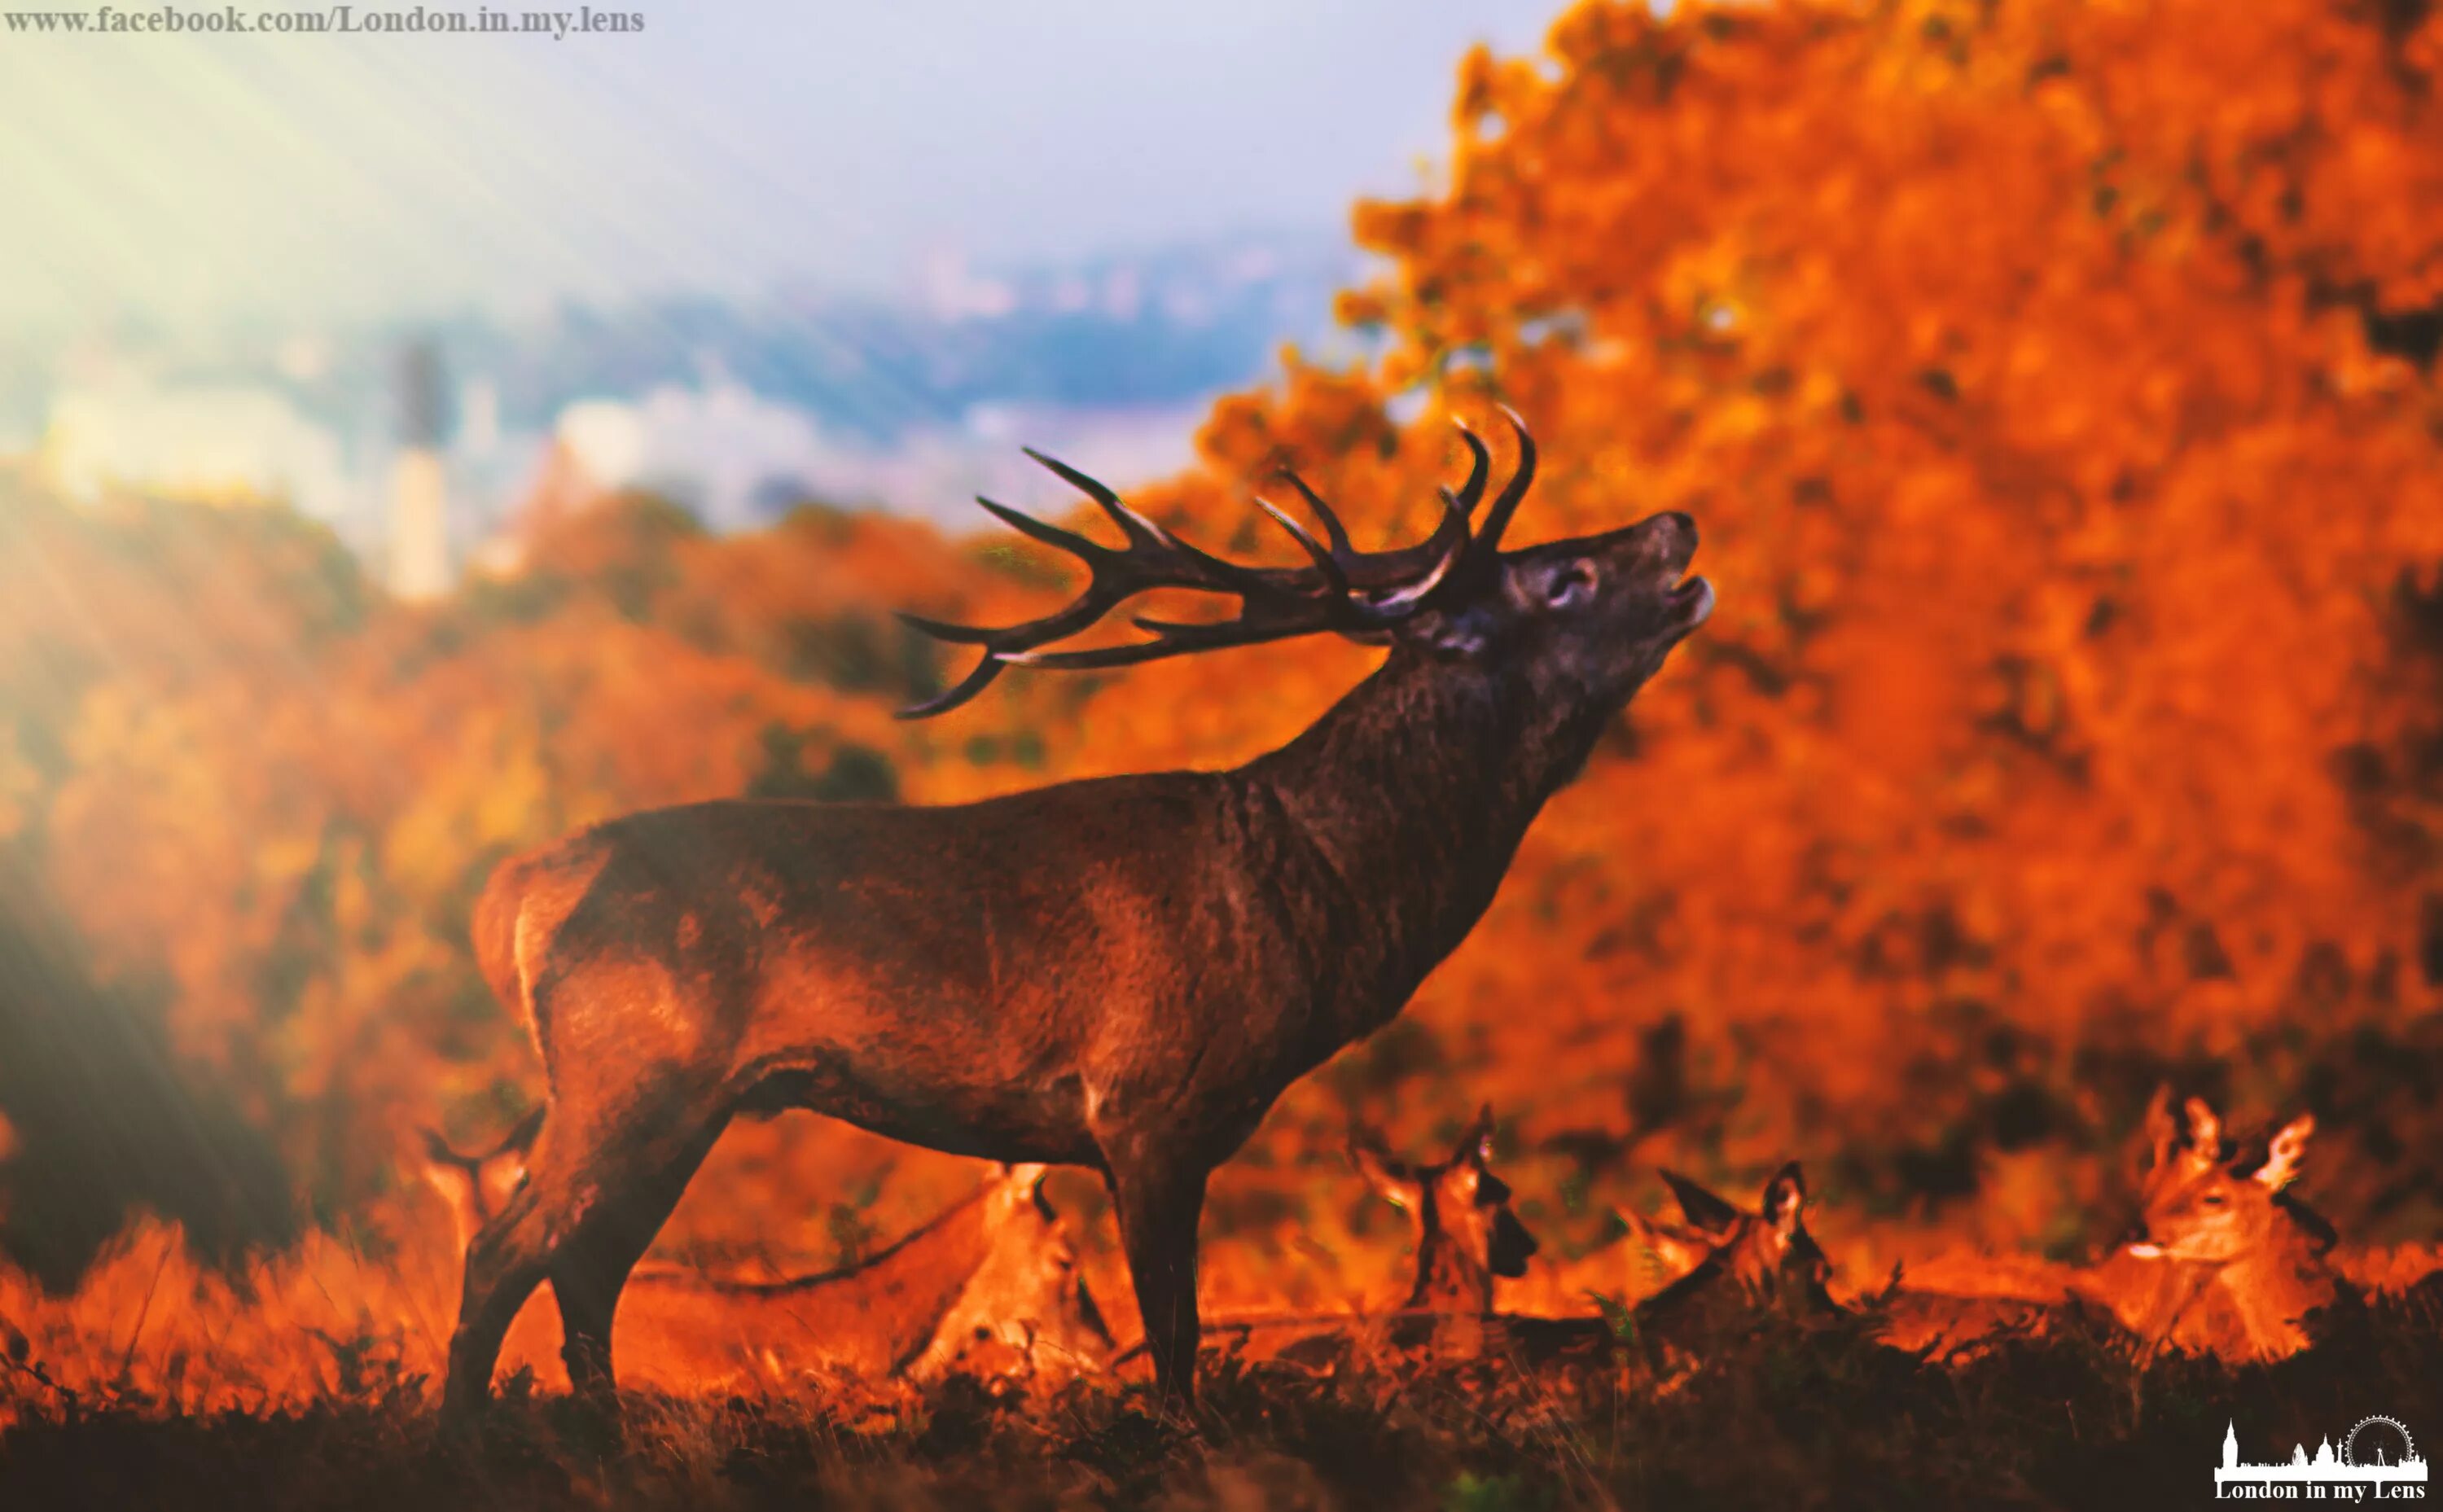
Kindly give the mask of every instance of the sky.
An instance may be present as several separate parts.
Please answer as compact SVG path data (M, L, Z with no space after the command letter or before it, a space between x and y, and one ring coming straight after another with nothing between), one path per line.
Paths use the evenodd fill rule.
M514 314L552 303L682 292L743 298L780 286L898 289L928 264L1056 261L1254 229L1342 236L1354 196L1416 192L1444 148L1457 61L1476 40L1511 54L1536 48L1557 0L1228 0L890 1L614 0L638 8L644 30L627 35L36 35L0 26L0 323L79 330L136 318L176 323L254 319L379 319L465 308Z

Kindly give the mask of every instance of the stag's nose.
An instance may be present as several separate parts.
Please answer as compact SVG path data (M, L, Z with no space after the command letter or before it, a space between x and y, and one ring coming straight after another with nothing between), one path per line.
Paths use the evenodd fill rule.
M1685 570L1697 548L1699 534L1694 518L1681 510L1655 514L1633 528L1631 537L1640 556L1659 569L1675 574Z

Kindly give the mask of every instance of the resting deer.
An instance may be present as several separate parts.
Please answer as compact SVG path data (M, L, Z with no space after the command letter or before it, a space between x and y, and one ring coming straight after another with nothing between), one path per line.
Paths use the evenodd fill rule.
M2177 1157L2162 1161L2163 1177L2150 1184L2139 1240L2126 1246L2112 1277L2133 1276L2130 1261L2167 1263L2194 1284L2171 1289L2139 1272L2104 1297L2124 1322L2146 1337L2234 1358L2275 1358L2297 1353L2311 1341L2304 1322L2309 1313L2342 1300L2346 1286L2326 1258L2333 1237L2284 1195L2297 1173L2315 1121L2302 1114L2272 1135L2265 1162L2245 1175L2229 1164L2218 1119L2202 1100L2189 1100L2190 1146Z
M1739 1314L1763 1309L1799 1315L1837 1310L1828 1289L1830 1262L1804 1226L1805 1179L1798 1162L1791 1160L1765 1185L1756 1211L1744 1211L1690 1179L1668 1171L1661 1172L1689 1223L1683 1233L1703 1243L1707 1252L1687 1273L1638 1303L1634 1311L1642 1329L1651 1328L1666 1339L1726 1326Z
M873 1382L893 1375L925 1381L954 1371L1056 1378L1109 1362L1113 1344L1085 1282L1066 1227L1042 1195L1043 1166L1013 1166L870 1259L834 1271L769 1283L717 1280L687 1266L638 1266L623 1292L616 1325L645 1381L672 1392L723 1391L753 1379L790 1379L813 1368L842 1370ZM463 1244L491 1219L524 1175L526 1126L480 1157L459 1155L435 1134L426 1132L425 1176L450 1206ZM532 1367L547 1356L542 1315L528 1311L506 1338L511 1363Z
M1379 1194L1408 1216L1415 1242L1415 1278L1403 1306L1414 1310L1484 1315L1494 1312L1495 1278L1520 1278L1539 1245L1513 1211L1511 1188L1489 1169L1494 1120L1490 1106L1485 1105L1444 1160L1420 1166L1393 1159L1370 1132L1351 1133L1350 1161Z
M1289 744L1239 768L1067 782L977 804L940 808L731 801L643 812L589 829L498 867L474 909L475 956L497 998L530 1027L550 1084L528 1179L473 1239L450 1352L444 1414L460 1419L486 1397L505 1329L537 1285L552 1281L573 1380L589 1395L612 1390L612 1318L628 1274L729 1119L741 1110L800 1106L953 1155L1089 1166L1108 1181L1162 1394L1190 1399L1198 1338L1196 1234L1209 1172L1236 1152L1289 1084L1391 1018L1480 918L1541 805L1588 760L1602 731L1714 606L1703 578L1681 580L1698 542L1694 522L1675 512L1605 534L1505 553L1498 544L1535 471L1534 446L1515 416L1517 465L1479 522L1490 453L1463 429L1473 466L1428 540L1405 549L1363 553L1302 482L1326 540L1263 503L1309 559L1301 568L1242 567L1192 547L1083 474L1037 458L1096 501L1126 539L1112 548L986 501L1014 529L1081 558L1091 578L1078 600L1043 619L996 630L913 620L927 633L983 648L974 671L913 717L955 708L1012 666L1093 669L1324 632L1388 646L1380 667ZM1051 649L1154 588L1227 594L1240 608L1220 623L1136 622L1148 638L1113 648Z
M1626 1303L1646 1297L1696 1268L1714 1250L1715 1238L1692 1223L1647 1217L1633 1208L1622 1207L1610 1210L1620 1230L1614 1238L1573 1259L1552 1261L1533 1270L1527 1291L1542 1306L1583 1311L1593 1298ZM1721 1200L1696 1184L1666 1171L1662 1174L1681 1203L1684 1220L1690 1202L1720 1206Z
M1352 1129L1347 1145L1350 1162L1380 1196L1408 1216L1415 1245L1412 1279L1399 1306L1387 1314L1312 1312L1229 1313L1204 1321L1203 1339L1230 1340L1251 1357L1327 1363L1343 1356L1354 1331L1386 1330L1384 1341L1404 1345L1429 1339L1455 1347L1460 1339L1442 1325L1492 1315L1496 1279L1520 1277L1538 1244L1512 1210L1510 1186L1490 1170L1493 1113L1484 1106L1443 1161L1418 1165L1391 1157L1373 1130ZM1139 1343L1121 1357L1125 1361L1143 1350Z
M2140 1187L2140 1235L2089 1266L2050 1266L2039 1261L1951 1260L1916 1268L1884 1299L1893 1315L1895 1343L1960 1350L2002 1325L2039 1335L2052 1326L2052 1309L2079 1303L2098 1306L2150 1347L2165 1345L2234 1358L2271 1358L2298 1352L2310 1341L2302 1320L2342 1298L2346 1284L2326 1257L2332 1239L2320 1221L2286 1196L2315 1124L2311 1115L2298 1117L2272 1136L2265 1162L2246 1172L2232 1168L2219 1118L2202 1099L2188 1100L2185 1146L2165 1088L2158 1091L2145 1120L2152 1157Z

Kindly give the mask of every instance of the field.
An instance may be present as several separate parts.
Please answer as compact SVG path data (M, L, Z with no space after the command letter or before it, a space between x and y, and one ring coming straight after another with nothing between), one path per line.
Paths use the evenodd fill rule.
M0 1454L0 1494L27 1506L499 1507L829 1505L910 1507L1074 1505L1527 1508L1632 1506L2190 1506L2212 1497L2210 1471L2228 1419L2274 1444L2334 1434L2376 1410L2418 1424L2443 1414L2443 1296L2433 1288L2342 1321L2323 1346L2276 1365L2236 1368L2184 1356L2140 1364L2123 1346L2086 1337L2017 1344L1952 1371L1875 1345L1857 1325L1809 1329L1772 1322L1727 1339L1662 1392L1627 1344L1621 1358L1541 1370L1497 1359L1315 1379L1289 1370L1210 1361L1204 1402L1191 1421L1151 1414L1140 1395L1082 1383L1046 1403L1005 1402L959 1381L875 1420L823 1402L628 1400L623 1442L559 1396L511 1399L469 1440L439 1437L414 1381L370 1376L295 1412L161 1413L102 1394L11 1430Z

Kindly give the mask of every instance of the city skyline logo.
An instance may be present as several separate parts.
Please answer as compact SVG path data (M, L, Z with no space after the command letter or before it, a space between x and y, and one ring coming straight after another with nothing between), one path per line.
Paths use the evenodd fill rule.
M2242 1463L2234 1421L2228 1421L2220 1463L2214 1473L2216 1499L2314 1500L2352 1502L2424 1500L2430 1472L2405 1425L2387 1414L2364 1416L2337 1445L2328 1435L2311 1456L2304 1443L2296 1445L2288 1462L2273 1464Z

